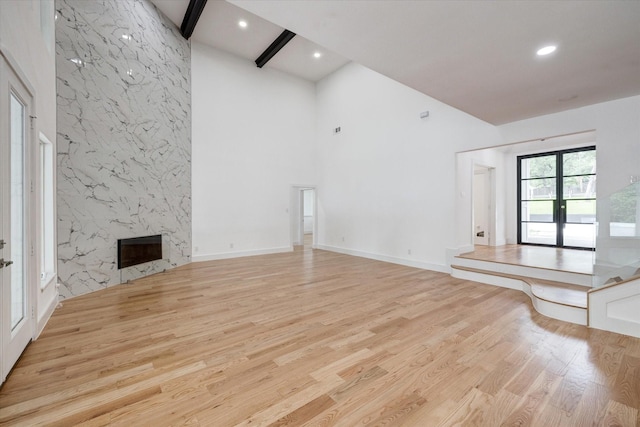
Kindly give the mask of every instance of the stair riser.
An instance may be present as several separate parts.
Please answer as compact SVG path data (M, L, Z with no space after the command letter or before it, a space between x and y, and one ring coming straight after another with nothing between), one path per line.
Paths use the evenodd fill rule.
M504 274L514 275L558 282L573 284L592 288L592 279L591 275L546 269L517 265L498 263L486 261L470 259L461 257L455 257L454 263L461 266L489 271L493 271Z

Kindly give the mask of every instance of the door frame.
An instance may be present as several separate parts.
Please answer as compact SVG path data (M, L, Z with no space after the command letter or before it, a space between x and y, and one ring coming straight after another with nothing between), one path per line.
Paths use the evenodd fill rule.
M476 188L475 181L477 175L483 175L485 183L485 200L487 203L487 235L486 246L495 246L496 238L496 208L495 185L495 168L478 164L474 164L473 169L471 191L471 200L472 222L471 240L474 245L484 245L484 243L476 243L476 200L478 193Z
M566 216L566 205L564 204L567 200L564 196L563 182L564 174L562 160L563 155L566 154L587 151L596 151L596 145L589 145L589 146L564 149L518 156L516 157L517 179L517 230L517 244L572 249L576 249L594 251L595 247L591 248L587 247L571 246L564 245L564 227L567 223ZM556 242L554 245L539 243L522 242L522 171L521 164L523 159L539 157L552 156L556 156L556 169L555 173L556 187L556 197L553 210L554 223L556 227ZM597 178L597 168L595 175Z
M473 163L472 168L472 187L471 203L472 219L471 242L475 245L476 230L475 229L475 204L476 190L474 182L476 174L482 174L486 175L486 184L485 189L488 194L488 210L487 214L488 218L487 230L488 234L487 242L487 246L495 246L496 244L497 223L496 214L497 210L496 205L496 178L495 167L487 166L481 164Z
M291 185L291 205L289 210L290 214L290 238L291 246L302 245L304 244L304 207L303 192L306 190L313 190L313 202L312 239L312 248L316 248L317 240L317 187L314 185Z
M35 292L38 283L35 259L35 236L36 226L35 221L36 201L34 187L34 158L36 154L35 145L35 90L11 56L0 45L0 130L0 151L10 153L9 148L6 144L10 144L9 107L10 94L14 92L21 101L25 103L25 144L23 156L23 190L24 252L23 256L25 289L25 311L20 332L13 333L10 329L10 298L5 298L9 293L6 287L11 285L4 268L0 270L0 294L3 298L0 306L0 384L3 383L13 366L28 344L35 338L36 326L35 313L36 309ZM10 241L8 220L4 218L7 208L2 200L0 204L0 237ZM0 197L5 198L10 193L8 180L3 179ZM2 156L0 171L9 171L10 161L9 156ZM13 344L14 339L20 340Z

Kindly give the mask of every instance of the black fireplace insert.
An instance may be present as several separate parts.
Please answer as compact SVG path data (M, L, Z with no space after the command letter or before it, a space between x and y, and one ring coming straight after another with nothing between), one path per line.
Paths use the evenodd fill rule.
M118 269L119 269L155 260L162 259L162 235L156 235L132 238L122 239L118 239Z

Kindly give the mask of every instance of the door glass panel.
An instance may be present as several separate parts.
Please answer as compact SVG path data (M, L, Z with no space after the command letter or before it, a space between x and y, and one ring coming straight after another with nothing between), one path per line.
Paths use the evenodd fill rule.
M596 175L584 175L582 176L563 177L563 195L565 199L578 198L596 198Z
M546 200L542 201L526 201L521 203L521 217L522 221L530 221L553 222L553 209L554 203L550 200Z
M543 178L539 179L530 179L521 181L522 200L552 199L555 199L556 195L556 178Z
M596 153L593 149L588 151L582 151L567 153L563 153L562 157L563 165L563 175L568 176L573 175L596 174Z
M571 223L595 223L596 219L596 202L593 198L589 200L566 200L566 222Z
M542 156L522 159L521 166L521 178L524 179L532 178L555 177L556 175L556 155L550 155L548 156Z
M521 223L521 230L522 242L530 243L534 244L555 245L557 236L557 228L555 223Z
M11 274L11 330L13 330L25 316L25 296L24 265L24 160L25 138L25 105L12 93L10 99L10 150L11 154L10 169L10 194L11 198L10 231L11 235L10 254L5 253L5 258L14 261L10 268Z
M595 247L595 243L596 231L595 224L565 224L563 232L564 241L564 245L567 246L585 248L591 248Z

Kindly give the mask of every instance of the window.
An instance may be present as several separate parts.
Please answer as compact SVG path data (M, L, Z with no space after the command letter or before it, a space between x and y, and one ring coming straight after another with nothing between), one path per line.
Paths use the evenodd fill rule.
M54 210L54 164L53 145L44 134L40 133L40 204L41 248L41 287L44 288L51 282L55 274L55 265Z

